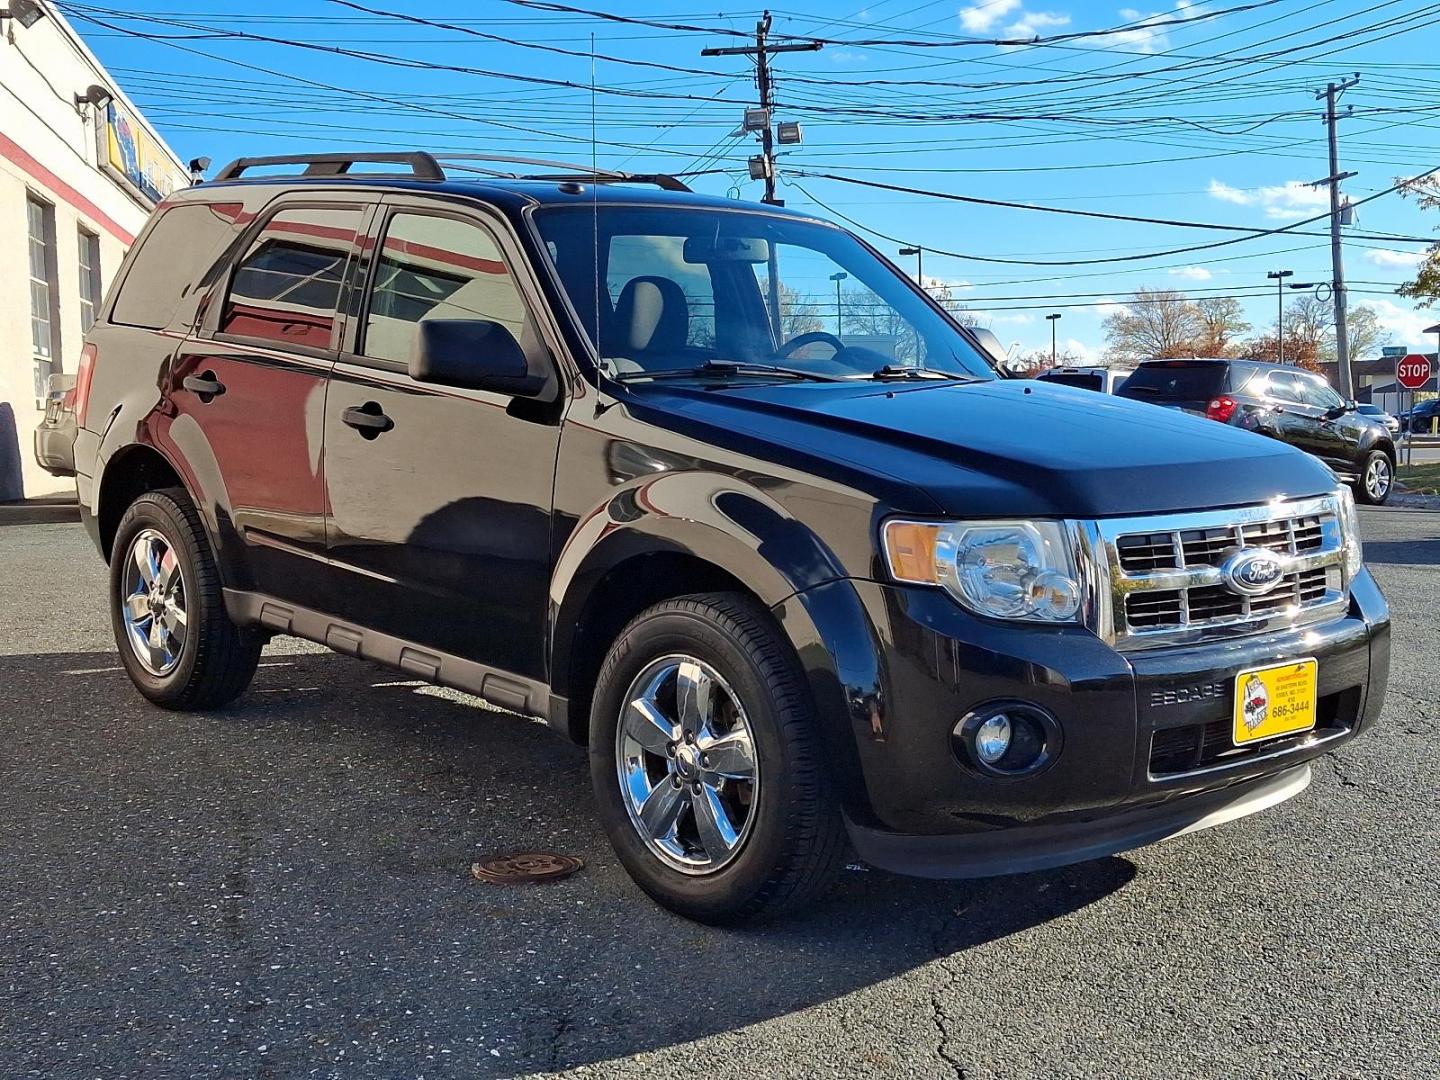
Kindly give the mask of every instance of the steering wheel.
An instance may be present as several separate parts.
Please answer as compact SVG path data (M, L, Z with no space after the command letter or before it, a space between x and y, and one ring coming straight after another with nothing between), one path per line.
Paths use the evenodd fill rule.
M778 359L787 358L799 349L810 344L823 343L831 345L835 350L837 355L848 347L835 335L824 331L814 331L800 334L781 345L775 354Z

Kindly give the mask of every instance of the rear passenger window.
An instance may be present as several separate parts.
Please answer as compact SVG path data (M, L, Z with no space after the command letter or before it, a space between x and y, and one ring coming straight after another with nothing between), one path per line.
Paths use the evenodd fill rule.
M1296 377L1291 372L1271 372L1268 377L1268 393L1271 398L1292 403L1303 403L1300 391L1296 384Z
M530 334L525 304L494 237L480 225L450 218L399 212L390 219L374 274L374 282L361 349L364 356L406 364L410 361L422 322L433 319L460 320L486 320L502 323L522 345Z
M110 319L113 323L157 330L169 326L183 298L198 287L234 231L234 223L242 208L237 204L188 203L171 207L162 213L133 257L115 301Z
M325 208L307 207L281 211L271 218L250 246L234 272L218 329L223 334L319 349L330 348L340 291L362 216L359 208Z

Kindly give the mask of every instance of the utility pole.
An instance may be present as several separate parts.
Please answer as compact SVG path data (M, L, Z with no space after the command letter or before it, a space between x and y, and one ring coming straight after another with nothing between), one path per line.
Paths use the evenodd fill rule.
M1338 391L1348 400L1354 397L1353 377L1350 365L1349 347L1346 323L1346 297L1343 272L1343 259L1340 233L1342 212L1340 184L1343 180L1355 176L1354 172L1339 173L1337 119L1336 107L1339 96L1360 81L1359 73L1341 83L1330 83L1325 90L1316 93L1316 100L1323 98L1326 102L1325 120L1328 131L1329 176L1311 185L1328 184L1330 189L1330 218L1333 296L1336 343Z
M1280 270L1267 273L1267 278L1277 281L1277 341L1278 363L1283 365L1285 361L1284 357L1283 322L1283 305L1284 279L1293 275L1293 270Z
M765 187L764 203L783 206L783 201L776 197L776 174L772 118L773 112L773 82L769 61L772 54L820 50L823 44L819 41L770 44L768 39L772 23L771 13L767 9L756 25L754 46L717 47L701 49L701 57L744 56L753 58L757 71L756 77L760 107L753 126L748 109L744 130L758 130L761 141L761 155L751 159L749 172L752 179L763 179ZM767 260L769 304L773 329L778 341L781 327L780 298L777 261L773 243ZM799 141L798 125L793 125L795 141ZM782 142L786 134L782 127Z

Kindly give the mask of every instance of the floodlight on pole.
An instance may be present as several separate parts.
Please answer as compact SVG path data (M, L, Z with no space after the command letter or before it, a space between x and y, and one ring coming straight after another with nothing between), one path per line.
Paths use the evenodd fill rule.
M0 26L3 26L3 20L7 18L15 19L24 29L29 29L46 16L47 12L36 0L10 0L8 6L0 10Z
M1289 269L1267 272L1267 279L1275 280L1277 285L1277 351L1278 363L1283 364L1284 360L1283 296L1284 279L1293 276L1293 271Z
M803 142L803 130L801 124L795 121L782 121L777 124L776 131L776 140L782 145L797 145Z
M848 272L840 271L829 276L829 280L835 282L836 294L836 331L837 337L843 333L841 283L849 277Z
M925 289L923 274L923 248L917 245L911 246L901 247L897 253L903 257L915 256L917 260L917 270L916 279L922 290Z

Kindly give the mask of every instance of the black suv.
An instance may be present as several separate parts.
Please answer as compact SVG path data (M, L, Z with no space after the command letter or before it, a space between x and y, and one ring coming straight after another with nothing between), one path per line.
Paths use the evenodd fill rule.
M1250 433L1071 388L1000 378L966 329L858 237L804 213L689 194L675 181L543 166L539 178L450 178L429 154L367 157L368 174L343 155L243 161L163 202L128 258L87 339L77 390L76 466L85 523L110 566L110 607L122 661L142 695L169 709L215 708L243 692L270 635L298 635L538 718L588 748L597 810L624 866L657 901L698 920L739 921L803 904L854 848L876 866L944 878L1010 873L1089 859L1249 814L1292 797L1309 783L1309 761L1376 723L1388 673L1389 609L1363 563L1352 497L1315 459ZM248 178L259 163L290 174Z
M1396 462L1394 442L1383 420L1362 414L1354 401L1344 400L1323 378L1300 369L1256 361L1223 359L1175 359L1143 362L1116 393L1123 396L1193 413L1286 442L1322 459L1341 480L1352 485L1358 498L1370 504L1384 504L1391 492Z
M1412 407L1410 411L1401 417L1401 426L1404 431L1414 434L1423 435L1431 434L1440 424L1440 398L1418 403Z

